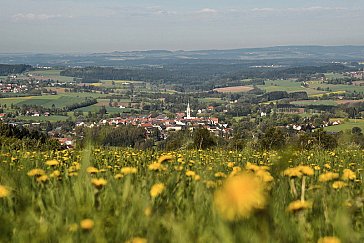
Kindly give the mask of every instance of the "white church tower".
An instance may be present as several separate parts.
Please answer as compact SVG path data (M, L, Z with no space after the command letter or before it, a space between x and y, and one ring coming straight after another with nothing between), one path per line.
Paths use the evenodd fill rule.
M191 119L191 111L189 101L188 103L186 112L187 114L186 119Z

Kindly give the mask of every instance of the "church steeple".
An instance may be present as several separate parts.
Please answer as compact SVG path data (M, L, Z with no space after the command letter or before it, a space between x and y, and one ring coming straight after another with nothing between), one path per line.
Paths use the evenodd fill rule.
M187 114L186 118L189 119L191 119L191 111L189 101L188 103L186 112Z

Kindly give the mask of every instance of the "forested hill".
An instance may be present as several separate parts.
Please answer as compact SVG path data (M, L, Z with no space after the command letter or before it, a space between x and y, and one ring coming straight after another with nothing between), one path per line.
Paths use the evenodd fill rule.
M162 82L172 84L187 84L191 86L210 86L214 81L221 80L239 80L249 78L300 78L312 74L318 73L350 71L353 68L340 64L329 64L317 66L311 66L284 68L256 68L245 65L232 65L196 64L194 65L186 64L184 65L167 65L160 67L144 67L124 69L118 69L110 67L97 67L75 68L69 68L61 72L61 75L82 78L84 82L97 82L102 79L115 80L134 80L156 82Z
M30 65L20 64L16 65L0 64L0 76L5 76L11 74L16 74L21 73L28 70L32 68Z

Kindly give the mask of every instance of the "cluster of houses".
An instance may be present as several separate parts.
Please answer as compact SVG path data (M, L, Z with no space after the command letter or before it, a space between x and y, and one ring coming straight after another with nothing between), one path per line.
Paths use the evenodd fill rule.
M145 129L147 135L152 134L154 130L159 130L162 138L166 138L168 136L168 132L173 131L179 131L184 129L188 129L192 130L200 127L205 128L215 135L225 137L229 137L232 132L232 128L230 128L228 124L220 123L218 118L208 117L191 117L191 110L188 104L186 113L183 112L175 114L175 118L170 118L165 115L161 115L154 117L150 115L146 116L137 116L119 117L101 120L98 124L86 124L82 122L77 123L76 126L85 126L90 127L106 125L118 126L123 125L131 125L141 127Z
M24 84L8 83L4 83L0 82L0 93L20 93L27 92L28 90L28 86Z
M291 124L286 126L287 129L292 129L296 131L313 131L316 127L314 125L310 124L298 125L300 124ZM342 124L341 123L341 121L339 120L335 121L327 121L329 122L324 121L320 126L322 128L330 126L334 126Z

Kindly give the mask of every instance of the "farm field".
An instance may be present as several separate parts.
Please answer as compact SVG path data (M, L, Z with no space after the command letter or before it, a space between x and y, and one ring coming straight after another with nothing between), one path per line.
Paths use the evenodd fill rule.
M306 92L309 96L311 95L327 93L324 91L319 91L310 87L311 88L306 88L301 86L301 82L297 82L294 80L267 80L266 82L265 80L265 85L257 85L258 88L263 90L267 92L280 91L295 92L302 91Z
M61 108L77 103L81 102L88 97L96 98L105 96L105 95L94 93L65 93L63 94L52 95L32 96L21 97L5 98L0 98L0 104L2 105L6 104L7 106L11 106L11 104L20 106L24 104L27 105L35 105L42 106L46 108L51 108L54 104L56 108Z
M60 75L61 70L55 70L51 69L53 70L41 70L31 71L26 74L30 74L35 78L43 80L47 80L50 79L61 82L74 82L73 77L69 77L63 76Z
M342 119L332 119L335 120L342 120L343 123L339 125L327 127L326 126L324 130L330 132L337 132L349 130L352 131L350 130L354 127L360 127L364 132L364 120L362 119L349 119L349 121L345 121Z
M253 90L254 88L250 86L234 86L230 87L218 88L213 89L214 91L222 93L232 93L247 92Z
M205 151L189 150L165 153L127 149L95 149L35 152L19 150L5 150L1 151L0 184L1 226L0 242L51 242L253 242L339 242L323 240L340 240L344 242L364 242L363 219L363 168L364 154L362 150L340 149L333 151L281 152L259 152L247 149L242 151L209 150Z
M65 121L70 118L67 116L51 115L53 116L41 116L37 117L29 116L18 116L17 118L18 120L27 121L43 122L47 121L51 122L64 121Z
M301 100L297 101L293 101L289 103L292 104L302 106L311 106L320 105L331 106L335 106L339 105L333 100Z
M309 87L312 89L317 89L319 86L321 89L325 89L329 88L331 92L332 91L335 92L339 91L352 92L364 92L364 86L349 85L339 84L331 84L323 83L320 81L310 81L309 83Z

